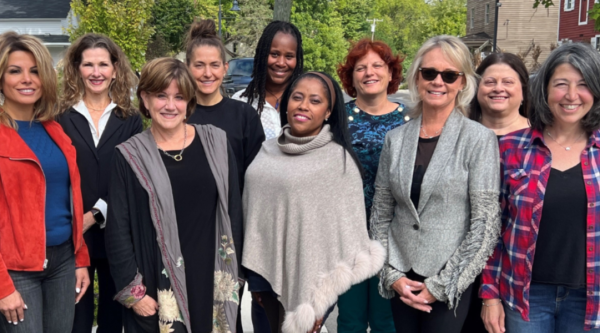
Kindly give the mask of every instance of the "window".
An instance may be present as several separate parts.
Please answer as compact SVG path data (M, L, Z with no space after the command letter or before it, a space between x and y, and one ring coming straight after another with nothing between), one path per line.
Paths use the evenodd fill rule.
M470 28L473 29L474 27L474 12L475 12L474 8L471 8L470 23Z
M591 38L591 43L592 47L596 49L596 50L600 52L600 35L596 35L596 36Z
M574 10L575 4L575 0L565 0L564 12L565 11L570 11Z
M588 22L588 4L587 0L579 0L579 25L586 25Z
M490 9L490 5L489 3L485 5L485 24L489 24L490 20L489 21Z

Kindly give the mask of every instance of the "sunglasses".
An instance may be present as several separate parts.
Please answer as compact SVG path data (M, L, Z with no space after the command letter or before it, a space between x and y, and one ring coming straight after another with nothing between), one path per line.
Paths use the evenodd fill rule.
M444 82L450 84L454 83L459 77L464 75L464 72L450 71L438 71L433 68L418 68L424 80L431 81L435 80L439 74Z

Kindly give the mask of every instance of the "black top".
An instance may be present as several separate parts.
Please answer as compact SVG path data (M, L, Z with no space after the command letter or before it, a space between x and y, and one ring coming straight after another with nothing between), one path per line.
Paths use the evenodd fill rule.
M419 138L417 153L415 161L415 165L413 173L413 177L412 181L410 198L416 208L418 209L421 187L422 182L426 171L438 142L439 136L431 138Z
M212 106L207 106L197 105L195 111L188 120L188 124L210 124L220 128L225 131L236 158L239 178L240 192L243 190L244 176L247 168L260 150L262 143L265 139L264 131L257 112L251 105L235 100L224 97L220 102Z
M544 197L542 213L536 245L532 271L532 282L560 285L575 288L586 287L586 281L585 271L586 265L586 254L585 250L586 240L587 199L581 164L563 172L551 169Z
M81 188L84 213L89 212L100 198L108 203L108 194L111 171L117 146L143 130L142 117L138 114L124 118L118 106L111 114L97 146L95 146L88 122L82 114L71 108L60 115L57 120L71 140L77 152L77 163L81 179ZM104 232L98 224L94 224L84 235L84 239L88 248L90 257L94 259L106 258Z
M138 272L143 276L143 282L147 289L147 295L156 300L158 296L158 290L164 290L161 283L165 276L162 272L163 266L156 232L151 218L149 196L124 156L117 149L111 174L108 201L108 219L106 229L107 254L111 272L117 291L121 291L130 284ZM229 184L228 213L231 221L232 235L235 243L238 262L240 265L243 249L242 210L235 159L229 146L228 151L229 173ZM188 302L196 302L195 288L206 288L211 302L213 298L213 281L209 286L194 280L188 280L191 272L186 268L206 270L213 279L215 255L214 248L206 247L199 238L194 244L203 249L212 251L212 257L205 252L191 259L184 259L186 270L186 285L189 296ZM158 316L142 317L135 314L132 309L123 308L123 322L126 332L142 332L159 333ZM194 196L182 199L178 194L174 194L177 219L181 213L177 209L181 202L185 206L192 207L187 201L196 198L194 207L204 210L213 211L199 196L204 196L205 185L194 191ZM197 183L201 179L213 176L211 171L208 176L194 165L195 173L200 173L204 175L193 175L186 170L186 181ZM187 247L193 236L180 238L183 255L190 256ZM182 163L194 158L190 153L195 150L189 146L184 150ZM193 326L200 313L196 312L190 312ZM203 267L199 262L210 261L210 267ZM194 141L203 149L200 139L195 136ZM216 230L212 228L212 241L214 245ZM178 228L190 229L178 222ZM211 332L204 330L192 330L199 333ZM204 214L204 212L193 212L192 214ZM200 158L207 160L204 154ZM178 233L181 237L182 229Z
M212 329L212 317L215 253L216 216L217 194L216 183L200 140L195 134L193 141L184 151L182 160L178 162L161 151L161 156L166 168L170 180L175 207L180 245L185 264L186 281L189 307L191 316L191 331L211 333ZM180 150L167 152L172 155L178 154Z

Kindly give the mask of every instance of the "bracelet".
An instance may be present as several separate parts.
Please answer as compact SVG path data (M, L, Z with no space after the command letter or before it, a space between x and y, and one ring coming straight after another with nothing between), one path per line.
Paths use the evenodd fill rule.
M486 304L483 300L482 302L482 305L488 307L489 307L501 304L502 302L500 299L498 302L493 304L488 304L490 305Z

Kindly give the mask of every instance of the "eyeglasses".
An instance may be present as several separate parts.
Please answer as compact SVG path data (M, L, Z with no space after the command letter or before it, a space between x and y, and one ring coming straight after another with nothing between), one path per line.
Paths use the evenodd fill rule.
M418 68L424 80L431 81L435 80L439 74L444 82L450 84L454 83L459 77L464 75L464 72L450 71L438 71L433 68Z

